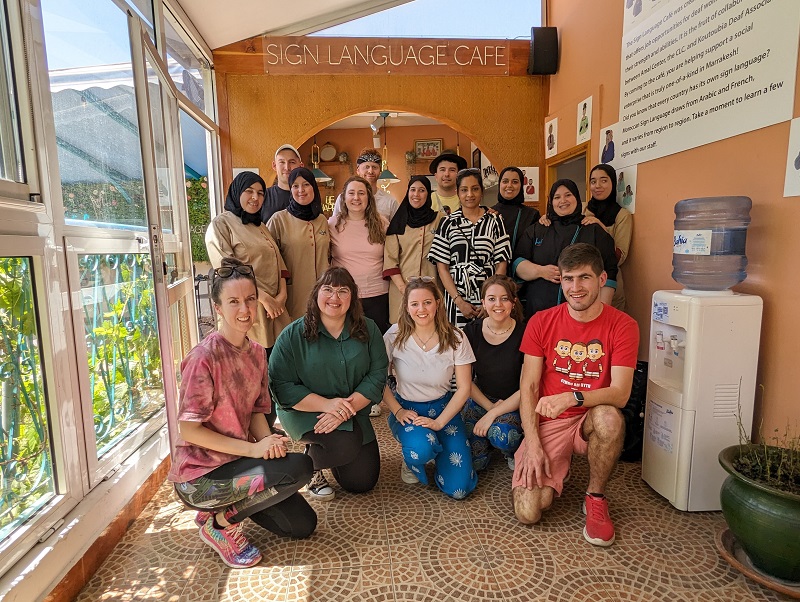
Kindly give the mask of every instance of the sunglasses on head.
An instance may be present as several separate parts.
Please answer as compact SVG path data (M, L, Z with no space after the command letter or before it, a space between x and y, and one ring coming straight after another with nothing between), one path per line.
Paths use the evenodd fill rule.
M467 168L460 170L457 174L458 176L467 174L480 175L481 171L480 169L476 168Z
M222 278L228 278L232 276L235 272L241 275L250 276L255 275L252 266L248 265L240 265L242 266L228 267L222 267L214 269L214 276Z
M415 282L419 282L430 283L435 281L434 277L428 276L412 276L407 279L408 284L409 283Z

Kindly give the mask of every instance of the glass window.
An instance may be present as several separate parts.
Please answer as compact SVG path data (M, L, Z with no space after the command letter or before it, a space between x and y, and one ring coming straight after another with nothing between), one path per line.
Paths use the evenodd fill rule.
M0 8L2 20L0 24L0 86L0 178L18 182L25 182L25 177L21 146L19 119L16 92L11 57L11 52L7 20L5 19L6 11L6 4L4 0L0 0Z
M22 257L2 257L0 261L0 378L2 382L0 393L0 542L53 497L54 489L51 449L44 394L39 341L30 258Z
M209 262L205 241L205 235L211 220L210 202L211 202L208 177L211 142L210 133L184 111L180 111L181 138L184 166L192 256L192 262Z
M173 187L170 180L170 162L168 152L166 135L167 127L165 122L162 101L162 84L148 59L147 65L152 130L158 191L158 200L162 232L167 233L174 233Z
M95 433L98 457L102 457L119 441L155 414L165 404L161 360L156 318L152 264L149 254L128 253L124 254L87 254L78 256L89 368L90 387L93 404Z
M211 106L206 107L207 85L211 80L211 70L208 62L190 41L188 41L178 32L182 32L182 28L166 8L164 14L166 44L167 48L167 65L170 76L178 89L196 106L208 115L212 115Z
M108 0L42 0L43 19L64 206L67 223L145 230L147 223L142 172L141 149L133 83L127 16L115 3Z

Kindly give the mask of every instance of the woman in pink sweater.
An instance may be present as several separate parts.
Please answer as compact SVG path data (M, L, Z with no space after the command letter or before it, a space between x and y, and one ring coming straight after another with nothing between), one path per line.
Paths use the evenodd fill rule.
M389 327L388 281L383 278L385 234L388 227L388 221L377 211L374 194L368 181L358 176L353 176L345 182L342 194L344 205L340 214L329 219L329 229L331 241L331 266L343 267L349 271L356 283L365 315L376 323L383 334ZM371 408L370 416L380 416L380 406L376 404Z

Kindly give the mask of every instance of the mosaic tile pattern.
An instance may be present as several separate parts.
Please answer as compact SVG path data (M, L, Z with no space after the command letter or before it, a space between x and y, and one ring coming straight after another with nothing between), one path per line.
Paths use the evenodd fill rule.
M511 472L499 456L480 476L477 490L464 501L452 501L432 486L403 484L399 477L401 457L399 446L392 438L384 416L372 419L381 445L382 467L378 487L366 495L344 493L331 478L337 498L330 502L311 501L319 517L317 532L304 541L284 540L247 521L244 532L261 549L265 560L249 570L233 570L225 566L214 551L200 541L191 511L184 510L166 482L80 594L78 601L249 602L259 601L448 602L495 601L524 602L775 602L789 599L750 581L730 568L717 552L713 537L725 525L720 513L681 513L643 483L639 463L618 464L609 483L610 512L616 523L617 541L609 548L596 548L583 540L581 504L588 475L587 460L576 457L562 497L546 512L540 525L529 527L516 523L511 504Z

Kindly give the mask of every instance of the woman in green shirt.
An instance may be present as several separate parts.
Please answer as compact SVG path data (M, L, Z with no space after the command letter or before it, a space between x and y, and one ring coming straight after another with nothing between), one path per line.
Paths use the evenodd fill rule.
M359 493L371 490L377 482L380 469L380 459L377 440L369 419L370 406L380 402L387 374L388 361L380 330L371 319L365 318L354 280L345 268L333 267L325 271L316 283L310 295L305 316L294 321L278 337L270 357L270 385L281 424L294 440L306 443L307 452L313 461L315 471L307 490L314 499L332 500L335 494L321 470L330 467L337 482L347 491Z

